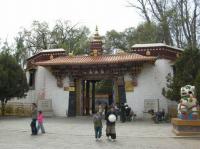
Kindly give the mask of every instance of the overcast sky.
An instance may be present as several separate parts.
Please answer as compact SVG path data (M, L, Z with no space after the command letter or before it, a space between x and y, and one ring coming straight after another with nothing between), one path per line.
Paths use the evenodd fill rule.
M73 24L80 23L80 25L84 25L88 27L92 32L94 32L96 24L99 28L100 35L104 35L106 31L113 29L118 31L122 31L126 28L136 26L142 21L142 19L133 8L127 7L127 0L0 0L0 17L1 21L0 26L0 38L3 39L7 38L10 39L14 36L19 32L21 27L29 28L34 20L45 21L52 25L59 19L64 20L70 20Z

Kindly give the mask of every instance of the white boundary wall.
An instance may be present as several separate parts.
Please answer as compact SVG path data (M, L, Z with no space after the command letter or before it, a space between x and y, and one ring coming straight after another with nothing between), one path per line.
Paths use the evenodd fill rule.
M164 108L167 113L168 105L173 104L162 95L162 88L166 86L166 77L168 73L172 73L172 69L171 65L174 64L169 60L163 59L159 59L153 64L145 64L141 71L137 77L137 86L135 86L133 92L126 92L127 103L133 110L137 114L137 118L143 118L145 109L144 108L144 101L146 100L159 99L159 104L160 110ZM17 101L27 103L37 102L37 100L45 99L52 100L52 108L54 116L65 116L68 109L68 104L69 92L64 90L63 86L62 88L57 87L56 79L49 70L43 67L38 66L35 77L35 90L29 90L26 98ZM63 82L65 87L69 86L69 79L70 78L66 77ZM125 81L132 80L131 76L127 74L124 76ZM27 71L27 79L29 82L29 74Z
M29 103L33 103L33 102L37 103L38 100L46 100L44 99L51 100L52 102L52 110L54 115L57 116L62 116L60 117L66 116L66 113L68 109L68 105L69 91L64 91L64 90L63 86L62 88L57 87L57 83L56 79L49 70L43 67L39 66L38 65L35 76L35 89L33 90L29 90L26 97L22 99L18 100L16 99L12 101L14 102ZM67 77L63 80L64 86L69 86L69 78ZM28 82L29 80L29 72L26 73L27 79Z
M155 64L145 64L140 73L138 74L137 79L137 86L134 87L134 91L132 92L126 92L126 96L128 105L131 107L136 114L138 119L139 118L144 118L144 113L142 112L147 112L144 108L144 101L150 99L150 100L155 99L155 100L159 99L159 104L160 110L165 109L166 113L168 109L168 104L169 100L166 99L162 94L162 88L166 86L166 77L168 73L172 73L172 68L171 66L172 64L170 60L163 59L159 59L157 60L156 60ZM125 81L130 80L131 80L131 78L129 74L125 75Z

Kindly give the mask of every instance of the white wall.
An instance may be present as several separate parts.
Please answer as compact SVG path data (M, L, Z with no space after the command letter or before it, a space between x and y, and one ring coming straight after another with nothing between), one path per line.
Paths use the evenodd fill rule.
M163 108L167 111L167 106L170 102L162 95L162 88L166 86L166 76L169 72L173 72L171 67L172 63L168 60L163 59L159 59L154 63L156 64L145 64L141 72L137 75L137 79L138 85L135 87L133 92L126 92L127 102L129 105L137 115L138 118L143 118L144 104L144 100L147 99L159 99L160 103L160 109L164 109ZM62 88L57 87L57 85L55 77L46 68L39 66L36 72L35 89L36 90L31 90L28 92L28 96L23 100L26 102L35 102L44 95L43 96L44 99L51 99L52 101L52 108L55 116L66 116L66 113L68 109L68 103L69 93L68 91L64 91L64 89ZM67 76L64 80L64 86L69 86L69 79ZM133 80L132 79L128 74L124 77L125 81L129 80ZM28 73L27 76L28 78Z
M66 116L66 113L68 109L68 103L69 93L68 91L64 91L64 90L63 86L62 88L57 87L57 84L56 79L52 74L50 71L43 67L39 66L38 65L35 76L35 89L33 90L29 90L26 97L22 99L18 100L14 100L14 102L19 101L17 102L28 103L33 103L33 102L37 103L37 100L44 99L42 100L48 99L52 100L52 106L53 114L56 116ZM64 80L64 86L69 86L69 79L67 76ZM26 73L27 79L28 82L29 80L29 72Z
M54 114L54 115L59 116L66 116L66 113L68 109L68 105L69 93L68 91L64 91L64 90L63 86L62 88L57 87L56 79L46 68L45 70L45 75L46 73L45 80L45 98L48 99L52 99L52 106ZM69 86L69 79L67 76L64 80L64 86Z
M150 64L146 64L144 65L140 74L138 74L137 78L137 82L138 82L136 87L134 87L134 91L132 92L126 92L127 102L128 104L133 110L137 115L138 118L143 118L144 104L144 100L147 99L159 99L160 110L164 108L166 112L167 110L168 101L162 94L162 88L166 86L166 78L167 74L171 72L172 74L172 66L171 68L172 63L168 60L162 59L157 59L154 65ZM131 80L130 76L128 75L129 74L125 75L125 81L127 80Z

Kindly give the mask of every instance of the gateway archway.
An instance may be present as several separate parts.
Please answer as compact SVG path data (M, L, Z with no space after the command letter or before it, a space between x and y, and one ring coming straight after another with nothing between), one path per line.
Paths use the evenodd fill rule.
M97 105L101 103L105 105L105 104L110 105L115 104L119 105L122 103L126 102L126 97L125 93L124 80L120 80L119 79L118 77L110 77L112 76L107 77L103 75L94 75L94 77L86 77L78 78L73 81L75 82L70 84L74 86L70 88L76 88L72 91L70 91L69 98L68 116L83 115L88 115L93 114L95 110ZM103 91L104 95L102 99L97 100L96 96L99 95L98 92L97 88L100 81L103 81L101 80L106 80L110 82L110 87L108 91ZM120 87L119 85L119 81L121 81ZM106 86L102 86L103 88Z
M153 64L157 58L150 55L148 51L146 56L138 54L132 53L121 52L121 53L111 55L103 53L102 42L101 38L98 33L97 29L93 39L91 42L90 47L89 55L65 55L64 51L56 50L53 52L48 51L34 56L29 60L28 67L30 69L35 66L33 60L36 62L36 65L46 67L48 71L50 71L56 79L57 86L56 91L61 95L62 101L69 105L65 108L68 116L84 115L88 115L90 111L94 111L95 103L95 82L102 80L112 80L113 84L113 90L112 97L114 103L120 104L126 102L125 80L131 88L135 85L137 85L136 79L138 74L142 68L143 64L148 63ZM63 113L64 107L63 105L58 107L63 111L57 110L59 113ZM153 50L152 53L153 54L158 51L160 50ZM134 92L132 88L126 91ZM54 99L56 106L56 96ZM140 50L143 52L146 50L142 49ZM131 95L129 93L129 100ZM64 91L61 91L63 87Z

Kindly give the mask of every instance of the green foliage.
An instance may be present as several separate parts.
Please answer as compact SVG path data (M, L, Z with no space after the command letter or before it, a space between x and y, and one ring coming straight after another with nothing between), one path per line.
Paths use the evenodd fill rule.
M90 32L88 28L84 26L78 27L78 24L73 25L68 21L64 21L58 20L50 30L48 23L46 22L33 21L31 28L29 29L24 28L24 30L18 33L18 34L15 38L14 51L14 55L18 63L24 68L27 58L43 49L44 50L46 49L61 48L65 49L67 53L73 52L75 55L88 53L91 39L89 36ZM159 27L152 23L145 22L141 24L136 28L131 27L126 29L122 32L118 32L114 30L108 31L104 39L105 42L104 47L107 53L112 53L112 49L121 49L127 51L132 48L130 47L137 43L146 43L161 42L161 38L162 34ZM4 44L4 51L11 51L14 49L9 46L6 41Z
M198 75L196 77L194 85L195 85L196 89L196 95L199 102L200 100L200 72L198 72Z
M199 47L199 40L198 42L200 26L199 27L198 22L200 22L199 11L200 4L198 0L128 0L128 2L129 6L135 8L139 13L148 23L154 22L159 26L161 34L160 39L164 42L169 45L176 45L176 46L184 48L186 46L190 48L194 48Z
M61 48L65 49L67 53L72 52L76 55L77 54L82 54L86 53L86 52L89 47L89 40L88 36L90 32L88 28L86 27L77 27L77 24L73 25L71 25L69 21L62 21L58 20L51 30L47 22L45 22L33 21L32 25L30 29L24 29L23 31L19 32L17 36L15 38L15 52L14 54L19 64L23 67L24 67L26 59L31 55L32 55L42 50L57 48Z
M106 49L108 50L107 52L110 53L112 52L110 51L108 51L114 49L118 48L124 50L126 50L126 46L125 43L126 45L124 38L124 36L122 32L118 32L114 30L110 30L112 31L108 31L106 34L105 39L105 49Z
M24 97L26 92L28 91L28 87L26 77L24 72L20 66L12 56L5 52L2 52L0 55L0 98L2 105L2 110L9 99L16 97ZM2 113L4 113L3 111Z
M186 84L195 85L197 89L198 100L199 98L200 91L199 89L200 75L199 71L200 73L200 50L196 49L186 49L183 53L181 57L175 62L175 71L176 71L174 76L171 76L171 74L168 74L167 79L167 89L168 90L164 89L163 94L168 98L172 100L179 101L180 99L180 88L183 86L188 85Z
M181 58L177 60L176 64L175 65L177 69L176 71L179 78L185 82L186 83L191 83L193 84L198 72L200 68L199 65L200 67L200 51L197 49L187 49L189 50L185 50Z
M88 36L90 32L88 28L84 26L78 28L77 25L79 24L71 25L69 21L65 21L63 22L59 20L58 20L51 33L51 39L53 48L61 48L66 49L66 51L67 53L72 52L75 54L81 54L85 53L86 49L89 48L89 43Z
M131 45L132 46L136 43L134 39L135 37L135 31L136 33L135 28L131 27L126 29L125 29L123 33L123 35L125 39L125 45L126 47L124 48L128 50L131 49Z
M107 52L110 53L112 52L108 50L111 50L117 48L127 51L131 48L132 45L137 44L148 43L152 43L163 42L162 39L163 34L161 31L160 27L153 23L145 22L143 23L141 23L136 29L132 27L126 29L122 32L118 32L114 30L109 31L106 33L105 40L105 48L109 51Z
M163 42L162 39L162 35L163 37L160 27L153 23L145 22L141 24L136 28L132 41L133 39L134 41L134 42L139 44L148 43L152 43Z
M0 52L2 52L12 54L13 53L13 49L11 45L9 44L7 40L5 40L2 44L0 48ZM0 44L1 44L1 43L0 42Z
M162 94L171 100L178 101L180 100L180 89L183 85L184 87L184 83L181 83L177 77L174 77L169 73L166 78L167 82L167 88L163 88L162 93Z
M25 66L26 60L28 57L28 51L26 47L25 46L25 40L24 36L22 32L19 32L17 37L15 37L16 46L15 49L16 49L14 55L14 56L16 59L18 63L19 64L20 64L23 69Z
M25 36L22 36L26 42L26 45L33 54L37 53L39 50L43 49L47 49L49 48L51 44L51 40L50 38L51 32L50 32L48 23L46 22L33 21L32 26L30 30L24 29L23 34Z

